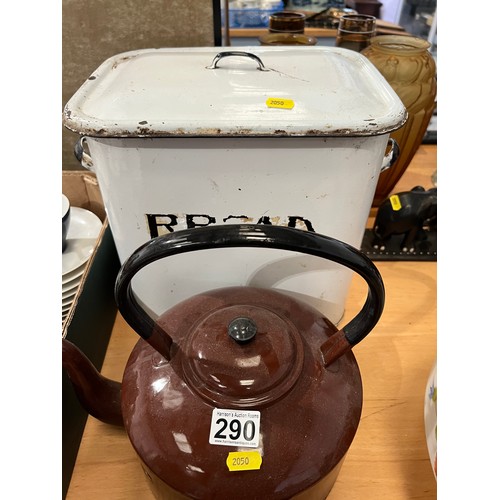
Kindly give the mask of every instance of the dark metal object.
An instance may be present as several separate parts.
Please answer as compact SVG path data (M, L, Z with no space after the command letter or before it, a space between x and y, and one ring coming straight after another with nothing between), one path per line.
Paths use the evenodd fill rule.
M379 207L374 224L373 229L366 230L361 247L362 252L373 260L422 260L433 261L437 260L437 187L426 190L420 186L416 186L412 190L395 194L384 201Z
M214 38L214 46L222 46L222 13L221 4L220 0L213 0L212 4L213 6L213 16ZM224 19L228 19L227 15Z
M253 321L249 318L244 317L242 318L236 318L229 324L228 331L229 336L239 343L244 343L249 341L253 339L257 333L257 327Z
M400 149L399 145L395 139L389 137L388 144L389 152L385 155L383 164L381 170L383 172L395 164L399 157L400 153Z

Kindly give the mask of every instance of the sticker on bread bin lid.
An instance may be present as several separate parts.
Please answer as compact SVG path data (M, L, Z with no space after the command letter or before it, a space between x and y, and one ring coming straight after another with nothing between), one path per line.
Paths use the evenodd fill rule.
M290 99L286 99L278 97L269 97L266 101L266 103L267 107L271 108L286 109L292 109L294 106L294 101Z
M213 408L209 439L209 443L215 445L224 445L253 448L259 447L260 427L260 411L221 409Z
M262 463L262 457L259 451L253 450L251 451L247 451L229 452L226 462L229 471L259 470Z

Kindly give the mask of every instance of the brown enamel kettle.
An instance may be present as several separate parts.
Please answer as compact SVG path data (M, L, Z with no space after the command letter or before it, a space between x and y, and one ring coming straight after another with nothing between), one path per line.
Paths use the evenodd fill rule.
M380 275L371 261L353 247L327 236L291 228L245 224L188 229L152 239L134 252L121 268L115 285L115 295L120 312L128 323L141 337L130 355L121 384L102 377L73 343L63 339L63 364L84 407L98 419L125 427L156 498L233 499L252 499L325 498L333 486L345 455L354 437L361 416L362 390L360 373L351 349L373 329L384 308L384 287ZM368 284L367 298L360 312L340 330L314 308L280 291L250 287L230 287L205 292L184 300L153 321L135 297L131 286L133 277L144 267L159 259L196 250L227 247L273 248L304 253L337 262L357 272Z

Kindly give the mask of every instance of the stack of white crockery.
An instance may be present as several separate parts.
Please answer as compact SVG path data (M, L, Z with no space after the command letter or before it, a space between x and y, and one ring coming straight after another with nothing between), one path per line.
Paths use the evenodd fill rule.
M63 194L63 240L62 263L62 322L64 322L70 310L74 300L88 260L92 254L98 237L102 227L101 221L95 214L88 210L77 207L70 206L68 199ZM70 225L67 228L66 242L64 244L64 227L65 223ZM69 218L67 214L69 210Z

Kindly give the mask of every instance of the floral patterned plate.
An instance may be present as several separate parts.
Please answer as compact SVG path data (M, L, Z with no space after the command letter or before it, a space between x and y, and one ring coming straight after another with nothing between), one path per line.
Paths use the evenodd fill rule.
M425 429L428 451L433 471L437 480L437 364L435 363L428 378L424 403L424 415Z

